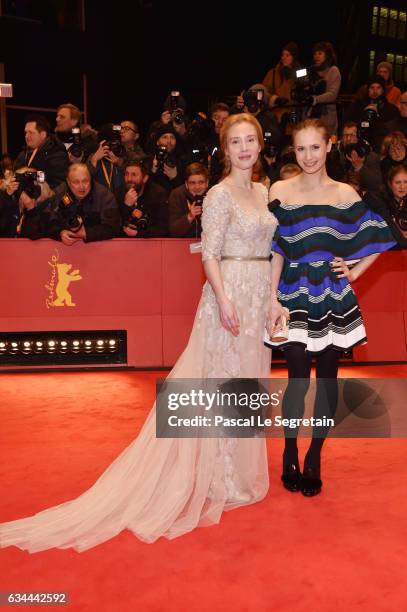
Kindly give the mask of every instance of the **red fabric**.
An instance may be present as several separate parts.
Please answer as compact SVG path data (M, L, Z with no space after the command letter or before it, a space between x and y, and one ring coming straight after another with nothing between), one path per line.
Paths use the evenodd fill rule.
M81 554L71 550L53 550L33 555L11 548L0 551L2 565L0 590L66 591L70 592L70 610L171 611L179 610L265 611L396 610L406 608L405 550L407 541L407 491L406 440L328 440L323 456L324 487L322 495L312 499L286 492L280 484L282 440L270 440L270 491L264 502L224 514L219 526L198 529L188 535L172 541L161 540L151 545L143 544L127 531L107 543ZM87 488L137 433L154 398L154 381L163 373L105 372L80 373L2 374L0 395L1 417L0 521L15 519L77 496ZM342 369L341 376L407 376L407 366L371 367ZM308 440L300 439L301 457Z

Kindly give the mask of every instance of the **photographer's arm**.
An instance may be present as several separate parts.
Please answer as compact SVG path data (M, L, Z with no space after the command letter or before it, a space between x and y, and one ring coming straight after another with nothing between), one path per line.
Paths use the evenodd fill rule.
M336 66L332 66L329 70L325 80L326 80L326 92L320 95L313 96L314 100L314 104L329 103L335 102L339 93L340 88L341 84L341 75L339 70Z

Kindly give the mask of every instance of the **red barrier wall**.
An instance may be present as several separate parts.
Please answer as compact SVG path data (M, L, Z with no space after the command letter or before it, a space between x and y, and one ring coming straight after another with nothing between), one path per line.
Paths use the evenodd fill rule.
M78 243L71 247L46 239L34 242L22 239L0 239L0 331L39 331L115 329L126 329L128 340L128 365L138 367L157 367L173 365L186 343L200 296L204 276L199 254L190 255L188 239L115 240L89 244ZM359 297L369 336L368 345L354 349L354 359L358 361L407 361L406 339L407 335L407 253L401 252L384 253L354 286Z

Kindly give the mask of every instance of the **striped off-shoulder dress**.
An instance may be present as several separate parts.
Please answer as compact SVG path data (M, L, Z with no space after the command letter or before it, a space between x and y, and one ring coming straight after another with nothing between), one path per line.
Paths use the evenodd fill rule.
M272 250L284 257L284 264L278 289L279 302L290 310L289 339L279 343L269 342L270 346L283 347L289 344L301 344L310 354L318 354L328 348L334 348L343 351L366 342L366 333L360 309L354 292L347 278L338 278L329 265L335 256L353 260L390 249L395 243L387 224L378 214L368 208L363 201L338 205L320 204L283 204L275 199L269 206L279 223L273 242Z

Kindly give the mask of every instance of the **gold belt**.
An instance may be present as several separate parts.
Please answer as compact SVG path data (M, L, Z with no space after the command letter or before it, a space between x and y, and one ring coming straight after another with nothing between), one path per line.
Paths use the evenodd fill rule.
M246 261L269 261L269 257L253 256L253 257L233 256L223 256L222 255L221 260L225 260Z

